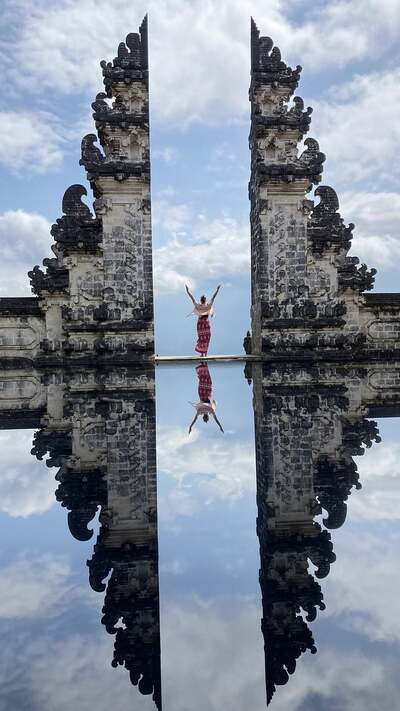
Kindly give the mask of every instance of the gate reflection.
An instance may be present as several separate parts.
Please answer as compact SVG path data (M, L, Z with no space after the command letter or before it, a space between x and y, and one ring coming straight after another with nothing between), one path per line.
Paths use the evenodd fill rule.
M104 595L102 623L114 639L113 666L123 665L142 694L151 695L157 708L161 709L161 680L157 511L156 426L154 367L148 363L125 368L43 371L4 371L1 377L0 428L37 427L31 453L39 459L48 454L47 465L58 467L56 498L67 510L70 533L83 542L94 536L89 524L99 512L100 529L88 565L90 587ZM265 363L246 365L245 377L252 383L255 427L257 498L257 532L260 548L260 576L267 704L271 702L277 686L287 684L302 653L318 651L311 624L325 607L320 580L327 576L335 559L331 531L345 524L348 496L361 487L354 457L381 440L373 417L396 416L400 414L400 368L389 363L347 367L334 364ZM213 402L211 378L206 363L195 369L200 402Z

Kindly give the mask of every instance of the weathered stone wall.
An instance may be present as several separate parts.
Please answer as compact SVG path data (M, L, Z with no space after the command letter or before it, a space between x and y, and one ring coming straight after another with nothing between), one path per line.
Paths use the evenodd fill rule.
M10 361L17 359L32 361L40 351L40 345L45 335L45 326L43 318L38 316L26 315L4 315L0 313L0 360L6 359Z
M0 298L0 366L9 368L16 367L31 367L33 361L40 351L40 344L45 335L45 326L43 314L40 308L38 299L34 298L17 297L15 298Z

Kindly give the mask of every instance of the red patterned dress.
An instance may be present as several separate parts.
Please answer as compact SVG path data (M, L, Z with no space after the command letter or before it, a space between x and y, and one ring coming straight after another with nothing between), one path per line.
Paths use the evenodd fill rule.
M196 371L198 378L198 389L199 401L203 403L211 403L212 391L212 381L210 373L208 367L207 363L202 363L196 367Z
M196 346L195 351L202 354L207 354L211 336L211 330L210 323L208 315L203 316L199 316L197 323L197 332L198 338Z

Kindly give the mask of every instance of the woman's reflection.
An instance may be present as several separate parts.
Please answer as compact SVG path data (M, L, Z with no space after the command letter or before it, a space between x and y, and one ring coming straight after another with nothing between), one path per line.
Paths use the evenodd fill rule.
M212 380L206 363L201 363L196 367L196 371L198 378L198 392L199 400L197 403L189 402L196 410L196 414L189 428L189 435L199 416L202 416L204 422L209 422L210 415L215 421L222 433L224 430L215 413L217 405L216 399L212 399Z

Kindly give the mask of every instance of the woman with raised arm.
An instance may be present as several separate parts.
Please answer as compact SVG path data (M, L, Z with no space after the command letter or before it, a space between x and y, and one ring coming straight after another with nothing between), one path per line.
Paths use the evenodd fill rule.
M199 353L202 357L207 355L211 334L211 330L209 318L213 316L213 307L214 301L219 291L221 285L218 286L210 301L208 303L204 295L200 297L200 302L197 303L186 284L186 291L194 306L192 313L198 317L197 326L197 331L198 339L194 350Z

